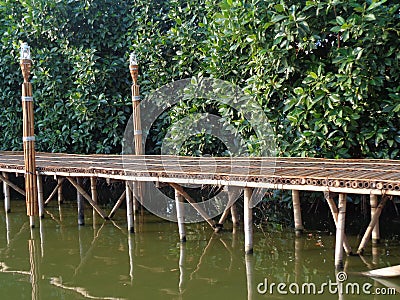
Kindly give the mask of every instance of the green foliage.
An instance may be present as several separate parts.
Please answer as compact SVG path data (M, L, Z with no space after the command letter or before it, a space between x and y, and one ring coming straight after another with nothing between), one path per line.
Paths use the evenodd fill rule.
M398 85L400 73L400 14L399 5L389 1L343 1L223 0L218 3L208 0L175 0L161 1L129 0L125 1L103 0L70 1L24 0L0 0L0 101L0 148L11 150L21 149L20 72L18 62L18 49L21 41L26 41L31 45L34 61L32 82L34 87L37 149L43 151L120 153L124 127L131 113L130 94L130 78L127 63L129 51L138 51L141 64L140 84L143 95L174 80L196 76L215 77L240 85L246 94L253 95L263 108L276 132L279 155L298 156L400 158L400 89ZM248 122L230 107L205 104L199 98L187 103L182 103L165 113L152 129L151 144L155 151L168 126L188 114L206 111L216 113L239 128L245 137L249 137L249 151L253 151L255 140ZM195 149L224 150L208 135L199 135L185 145L185 153L198 154Z

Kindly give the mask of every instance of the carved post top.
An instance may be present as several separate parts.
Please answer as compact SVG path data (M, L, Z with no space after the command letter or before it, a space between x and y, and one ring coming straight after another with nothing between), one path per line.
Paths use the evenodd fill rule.
M29 82L29 79L31 68L32 63L30 59L21 59L20 62L21 69L24 80L24 84L25 83Z
M21 44L20 55L20 64L25 84L26 83L29 81L30 72L32 63L31 58L30 49L29 45L25 42Z
M130 56L130 64L129 66L130 72L133 82L134 85L137 85L138 73L139 68L138 66L137 57L135 53L131 53Z

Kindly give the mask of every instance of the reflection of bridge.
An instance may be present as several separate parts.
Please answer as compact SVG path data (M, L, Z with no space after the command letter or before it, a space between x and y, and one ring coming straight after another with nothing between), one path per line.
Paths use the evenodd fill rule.
M109 155L81 155L38 153L36 157L39 185L39 202L49 202L57 193L61 202L63 181L65 177L78 191L78 216L80 224L83 224L82 196L90 203L100 216L106 219L111 218L117 207L126 199L128 211L128 227L134 212L130 211L132 200L131 191L128 185L110 214L106 214L97 204L96 177L131 182L152 182L168 184L176 189L176 209L179 217L180 203L184 197L197 210L202 217L218 230L231 210L233 200L229 201L217 225L207 215L185 191L180 185L184 184L196 184L240 187L244 189L244 207L245 249L247 253L252 253L252 201L253 189L278 189L292 190L296 231L302 231L299 191L323 191L329 204L337 227L335 257L335 264L339 269L342 265L343 247L349 254L351 250L344 233L346 205L346 193L370 195L371 207L371 221L358 248L358 253L362 252L371 235L374 241L379 239L379 216L389 196L400 195L400 161L386 160L339 160L300 158L258 158L252 157L218 158L203 158L168 156L128 156L124 157ZM24 195L23 191L10 180L9 173L24 174L23 154L18 152L0 152L0 179L4 184L6 210L9 210L9 186ZM46 201L44 201L41 179L44 175L58 177L57 186ZM80 181L83 176L91 179L91 197L84 189ZM179 230L181 239L185 240L184 224L180 222ZM332 198L339 193L338 208ZM377 196L383 196L378 206ZM257 190L257 196L263 195Z

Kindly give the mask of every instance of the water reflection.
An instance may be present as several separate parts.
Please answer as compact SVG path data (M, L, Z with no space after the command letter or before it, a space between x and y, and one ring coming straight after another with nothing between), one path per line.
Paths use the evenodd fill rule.
M27 299L139 299L252 299L275 298L302 299L297 295L281 295L277 294L259 295L257 285L267 278L269 283L293 283L314 282L317 286L330 279L336 281L333 265L334 237L318 233L296 238L292 232L269 231L255 230L255 255L244 256L242 228L238 227L215 235L205 224L192 224L187 226L187 243L179 243L176 223L164 222L154 217L138 214L135 222L135 234L126 234L125 215L123 211L111 222L87 218L85 226L76 226L76 209L65 206L63 210L63 223L49 214L40 222L40 226L31 231L28 224L23 217L25 213L21 208L21 214L14 212L7 218L5 214L0 229L5 231L0 236L0 292L12 298ZM347 257L346 264L349 280L361 283L369 282L377 287L392 286L399 288L400 280L377 281L352 274L360 271L398 263L400 259L399 242L388 245L380 245L367 251L363 258L366 264L358 257ZM354 296L325 294L323 299L358 299ZM362 299L395 299L395 296L371 296ZM48 211L57 217L57 208ZM356 239L350 238L350 242L356 245ZM92 227L90 222L98 222Z

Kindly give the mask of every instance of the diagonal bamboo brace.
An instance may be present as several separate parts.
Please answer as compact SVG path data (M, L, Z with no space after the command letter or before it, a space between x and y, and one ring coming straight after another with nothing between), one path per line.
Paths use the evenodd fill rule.
M61 186L65 179L63 178L60 179L62 180L59 180L56 186L49 196L44 203L44 205L47 205L52 199L58 191L59 187Z
M168 184L172 187L188 201L197 211L209 225L213 228L215 228L215 223L208 215L196 202L189 194L185 192L183 188L179 185L175 183L170 183Z
M26 196L26 194L24 190L23 190L13 183L11 181L0 174L0 180L4 182L9 186L19 193L24 196Z
M358 248L357 253L358 254L362 254L366 245L368 242L371 236L372 231L374 230L375 226L379 220L379 218L388 198L388 196L384 195L381 201L376 209L372 219L371 220L366 230Z
M103 219L108 220L109 218L103 211L91 198L86 192L73 178L67 177L67 179L77 190L89 203Z
M333 197L331 193L324 193L325 198L327 201L333 218L336 228L338 225L338 209L333 199ZM343 246L345 251L347 255L352 255L352 249L348 242L347 237L348 236L344 235L343 240Z

